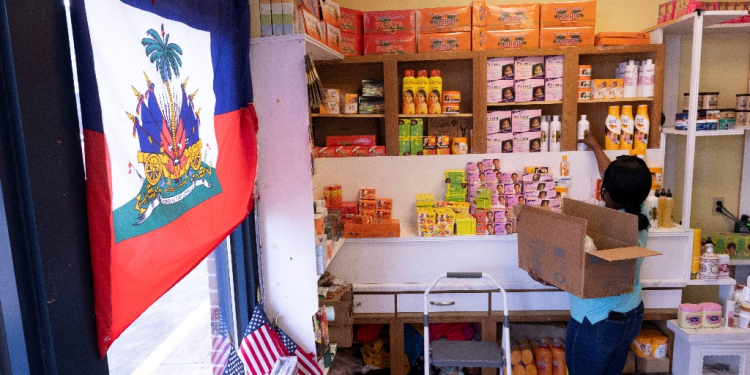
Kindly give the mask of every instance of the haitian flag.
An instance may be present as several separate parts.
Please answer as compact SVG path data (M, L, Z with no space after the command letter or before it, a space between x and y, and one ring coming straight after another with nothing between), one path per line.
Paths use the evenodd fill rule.
M99 351L103 358L114 340L146 309L202 261L248 215L256 172L257 152L256 143L257 121L252 104L249 58L249 3L245 0L188 1L184 0L73 0L71 6L84 135L89 221Z

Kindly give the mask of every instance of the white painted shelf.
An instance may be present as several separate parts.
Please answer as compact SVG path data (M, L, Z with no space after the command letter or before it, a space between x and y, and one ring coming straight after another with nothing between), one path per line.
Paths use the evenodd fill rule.
M727 27L724 25L719 26L720 23L749 14L747 11L704 11L703 14L704 18L703 25L704 33L715 33L735 31L737 27ZM674 20L644 30L644 32L652 32L658 30L662 30L664 34L677 34L692 35L694 23L693 21L697 13L694 12Z
M732 265L750 265L750 259L730 259L729 264Z
M655 99L652 97L635 97L631 98L627 98L607 99L578 99L578 104L601 103L614 103L625 102L648 101L652 101Z
M487 107L493 107L514 106L521 106L544 105L555 105L562 104L562 101L531 101L529 102L507 102L487 103Z
M267 37L251 38L250 44L255 45L265 43L271 44L274 43L290 41L305 41L305 51L313 61L336 60L341 60L345 57L342 54L305 34L292 34L290 35L275 36Z
M330 264L337 254L343 245L345 241L345 237L344 239L343 237L338 240L334 242L333 247L332 255L330 259L326 259L324 262L324 269L327 269Z
M730 136L743 135L746 131L750 130L750 127L736 127L735 129L723 130L696 131L696 137L717 136ZM673 127L662 127L661 132L665 134L687 135L687 130L677 130Z
M689 280L686 285L693 286L708 286L731 285L736 285L736 280L731 278L726 279L706 280L696 279L698 280Z
M393 243L416 242L461 242L482 241L505 242L517 242L517 234L494 236L487 235L451 236L445 236L423 237L418 236L418 232L416 227L401 223L401 237L381 238L348 238L347 241L354 242L389 242Z

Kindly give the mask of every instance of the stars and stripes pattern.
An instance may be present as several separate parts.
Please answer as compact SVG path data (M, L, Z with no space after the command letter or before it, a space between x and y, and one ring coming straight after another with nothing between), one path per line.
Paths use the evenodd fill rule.
M270 327L270 323L263 310L261 304L256 304L254 311L246 330L244 338L240 347L241 357L247 366L249 375L264 375L271 372L276 361L280 358L288 355L287 350L278 334Z
M232 345L227 335L227 328L224 320L220 318L217 320L213 320L211 324L212 326L212 343L211 362L213 365L213 375L222 375L228 361Z
M276 327L276 330L290 356L296 356L298 359L298 375L323 375L322 371L318 365L314 354L306 352L295 343L280 327Z
M223 373L220 375L246 375L245 368L233 346L230 345L229 350L229 355L227 364L224 369Z

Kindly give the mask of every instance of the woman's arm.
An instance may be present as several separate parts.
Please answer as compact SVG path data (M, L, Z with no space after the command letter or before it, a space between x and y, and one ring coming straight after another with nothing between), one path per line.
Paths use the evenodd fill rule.
M605 172L611 161L603 151L596 140L590 131L587 136L584 140L579 140L578 143L583 143L587 145L589 149L593 151L596 158L597 164L599 171L601 177L603 178Z

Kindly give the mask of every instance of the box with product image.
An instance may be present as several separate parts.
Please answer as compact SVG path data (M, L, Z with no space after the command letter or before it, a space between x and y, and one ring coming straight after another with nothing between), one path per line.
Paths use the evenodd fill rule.
M495 58L488 58L487 63L487 81L504 80L514 80L515 63L515 59L512 57L497 57Z
M420 32L418 35L417 50L418 53L434 52L447 52L470 51L472 46L471 32L434 33L424 33Z
M539 47L539 29L527 29L525 30L490 30L486 32L486 37L485 50L500 50L523 49L535 49Z
M518 5L493 5L487 7L488 13L486 25L489 29L502 30L539 29L539 20L540 4L520 4Z
M525 191L523 195L527 200L534 199L555 199L555 193L554 189L540 190L542 191L533 190L529 190Z
M322 43L326 42L323 36L324 31L321 28L321 24L317 17L303 8L302 13L302 19L305 29L305 33L309 36L317 40Z
M503 184L503 194L506 195L521 195L522 193L522 185L519 183L505 183L507 184Z
M591 99L607 99L609 94L609 86L610 80L606 79L595 79L591 81Z
M558 101L562 100L563 94L563 78L555 78L551 79L545 79L545 101Z
M341 32L341 51L344 56L359 56L363 55L363 37L361 34L345 32Z
M324 97L322 102L319 108L321 114L340 114L340 91L337 89L324 89Z
M417 9L417 19L418 31L420 34L425 33L441 33L464 32L470 32L472 25L472 10L471 6L455 6L451 7L445 7Z
M365 97L359 97L359 105L358 110L359 114L384 114L384 107L385 107L383 98Z
M363 13L364 34L390 34L407 31L412 33L416 32L416 11L412 10L392 10L388 11L372 11Z
M661 254L638 246L638 217L629 214L565 198L564 203L565 213L561 214L530 207L520 207L517 217L519 269L533 270L540 278L565 291L581 298L598 298L619 295L633 291L636 258L659 255ZM598 250L588 253L584 252L585 235L591 236Z
M526 57L518 57L514 58L515 78L516 81L534 78L544 78L544 56L530 56Z
M513 133L498 133L488 136L487 148L488 146L488 153L513 153Z
M343 114L358 114L358 94L343 94Z
M472 27L471 36L472 44L471 51L485 51L487 32L486 27Z
M424 119L420 118L409 119L409 137L417 138L421 139L424 135Z
M399 32L392 34L364 34L363 55L397 54L416 53L416 35L414 31L410 31L406 32Z
M467 137L472 126L472 118L430 118L429 122L429 126L427 130L427 135L447 135L452 138L459 137Z
M554 182L533 182L529 183L523 183L523 192L538 191L549 191L554 192L555 184Z
M564 55L555 55L551 56L545 56L545 78L548 79L559 78L563 78L563 73Z
M554 182L552 174L537 172L532 173L524 173L522 176L521 181L525 183L538 182Z
M487 102L489 103L512 102L516 101L516 91L513 80L495 80L497 81L488 82L487 89Z
M339 4L334 0L326 0L321 2L321 9L322 19L326 22L338 28L341 26L341 10Z
M540 28L561 27L591 27L595 26L596 20L596 1L586 1L582 2L571 2L551 3L541 4Z
M384 83L383 79L363 79L362 82L362 97L377 97L382 98L384 95Z
M544 79L527 79L525 80L515 80L515 102L544 101Z
M342 37L340 29L332 24L325 21L326 29L326 45L338 52L342 52Z
M488 113L488 134L501 133L512 133L512 111L493 111Z
M340 27L342 32L346 32L356 34L362 34L363 30L363 13L360 11L344 7L340 7L341 23Z
M532 122L537 126L541 126L539 125L541 117L541 109L534 109L530 110L512 110L512 129L513 133L523 133L527 132L531 130Z
M386 156L386 151L385 146L373 146L369 148L369 152L370 156Z
M540 32L540 47L560 47L583 46L593 46L595 41L594 27L560 27L558 28L543 28Z
M411 120L412 119L405 118L401 118L403 119L399 119L399 138L407 138L411 136L410 132L411 128L410 124Z
M525 132L523 133L514 133L514 152L541 152L541 132Z
M370 146L355 146L353 150L353 156L358 157L367 157L372 156L370 153Z
M472 10L472 27L486 27L486 24L488 12L487 5L485 0L472 0L471 4Z
M501 181L503 184L510 183L517 183L520 181L519 178L519 173L515 172L502 172L501 175Z

